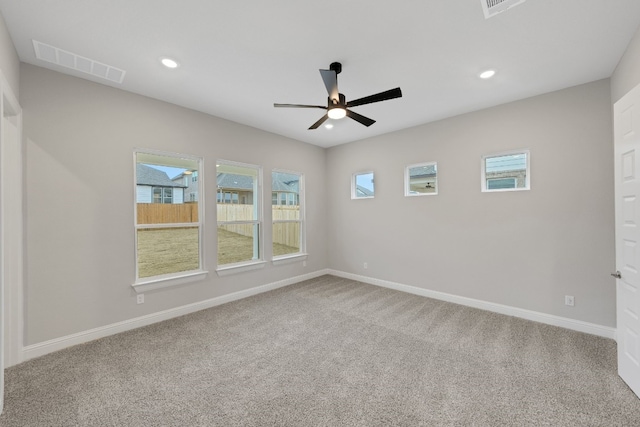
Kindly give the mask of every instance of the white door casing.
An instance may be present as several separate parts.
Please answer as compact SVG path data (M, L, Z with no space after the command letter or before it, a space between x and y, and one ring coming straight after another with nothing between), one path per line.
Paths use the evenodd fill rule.
M4 76L0 70L0 413L3 409L4 387L4 368L22 362L23 335L23 251L22 164L22 112L17 100Z
M614 148L615 170L615 224L616 264L619 274L616 281L617 291L617 332L618 354L618 374L626 382L636 395L640 396L640 84L614 104Z

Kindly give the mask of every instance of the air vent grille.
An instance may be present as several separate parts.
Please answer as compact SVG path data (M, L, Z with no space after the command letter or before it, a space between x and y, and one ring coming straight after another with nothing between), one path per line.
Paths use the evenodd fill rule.
M116 83L122 83L125 76L125 71L112 66L107 65L91 59L83 57L67 51L33 40L34 47L36 58L51 63L67 68L75 70Z
M527 0L481 0L482 5L486 20L487 19L500 13L505 11L510 8L516 6L525 2Z

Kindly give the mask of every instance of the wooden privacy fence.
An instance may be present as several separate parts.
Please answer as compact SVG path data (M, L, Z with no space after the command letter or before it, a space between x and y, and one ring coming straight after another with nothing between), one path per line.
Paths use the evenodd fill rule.
M274 225L272 229L272 237L273 243L299 248L300 236L300 230L299 223L280 223ZM231 204L217 204L217 221L248 221L253 219L253 205ZM299 220L299 206L272 206L272 221L285 220ZM253 224L230 224L223 226L225 230L245 236L253 236Z
M137 220L138 224L155 224L178 223L189 223L198 221L198 203L173 204L151 203L137 203Z
M151 203L137 203L137 218L138 224L190 223L198 221L198 203L173 204ZM272 239L275 243L298 248L300 240L300 230L299 223L275 223L272 228ZM231 204L217 204L217 221L248 221L253 219L253 205ZM272 221L287 220L300 220L299 206L272 206ZM253 224L231 224L224 226L225 230L245 236L253 236Z

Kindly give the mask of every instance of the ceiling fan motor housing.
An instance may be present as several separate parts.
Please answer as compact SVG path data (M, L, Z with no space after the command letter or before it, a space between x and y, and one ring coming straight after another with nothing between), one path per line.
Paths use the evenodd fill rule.
M331 97L328 97L328 108L340 107L341 108L346 108L346 98L344 94L340 93L339 94L339 100L334 100L333 101Z

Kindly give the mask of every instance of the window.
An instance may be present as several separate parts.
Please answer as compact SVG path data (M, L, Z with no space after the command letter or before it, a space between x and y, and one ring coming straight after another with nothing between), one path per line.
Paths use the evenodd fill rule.
M437 194L437 163L433 162L429 163L424 163L407 166L405 169L405 196L433 195Z
M364 173L357 173L352 176L352 199L365 198L374 198L374 172L366 172Z
M482 192L495 191L507 191L530 190L530 160L529 151L523 149L522 151L501 153L482 157Z
M239 196L238 192L232 191L226 191L222 189L218 189L217 198L217 202L220 203L231 203L238 204L239 202Z
M199 203L184 203L182 196L185 188L182 174L187 170L198 171L201 167L201 158L185 155L148 151L134 152L136 200L135 206L136 252L136 283L146 282L153 278L162 278L181 277L188 272L202 271L201 246L201 223L202 213Z
M262 259L261 242L262 228L261 197L260 199L262 169L258 166L226 161L217 161L217 221L218 249L217 260L218 266L243 265L254 263Z
M153 187L153 203L165 203L169 204L173 203L173 192L175 187ZM182 189L178 189L178 191L182 191Z
M304 198L302 197L304 184L303 175L298 173L274 170L272 174L272 215L273 224L272 231L273 258L285 257L304 252L303 202Z
M272 194L272 205L295 205L299 204L299 195L294 193L281 192L273 191Z

